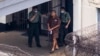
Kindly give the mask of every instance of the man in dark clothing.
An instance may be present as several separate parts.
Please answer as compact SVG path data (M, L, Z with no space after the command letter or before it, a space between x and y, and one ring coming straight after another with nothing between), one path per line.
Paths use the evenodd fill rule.
M31 47L32 47L33 34L35 36L35 40L36 44L37 47L41 47L40 43L39 34L39 22L41 14L38 12L37 7L35 7L34 6L33 11L30 12L29 17L29 23L28 36L28 46Z
M71 20L70 16L68 12L66 12L64 7L63 8L62 6L60 15L61 23L60 28L59 32L60 30L59 34L58 43L59 41L59 46L61 46L66 45L65 41L65 37L67 33L69 25L71 21Z

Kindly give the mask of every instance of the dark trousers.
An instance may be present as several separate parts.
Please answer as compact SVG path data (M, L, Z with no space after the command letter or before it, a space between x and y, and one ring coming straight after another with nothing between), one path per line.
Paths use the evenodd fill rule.
M39 32L39 23L31 23L29 24L28 35L28 45L31 46L32 46L32 41L33 43L32 39L33 41L33 36L35 36L35 41L37 46L40 45Z
M58 41L59 45L61 45L65 44L65 37L68 32L69 31L65 28L67 24L68 23L61 23L59 31L59 36Z

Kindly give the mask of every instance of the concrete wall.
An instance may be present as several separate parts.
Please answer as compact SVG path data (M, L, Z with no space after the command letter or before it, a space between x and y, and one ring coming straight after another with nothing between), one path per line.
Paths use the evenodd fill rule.
M83 28L94 24L97 24L97 18L98 20L97 13L97 8L89 5L89 4L88 0L83 0L82 5L82 26Z
M74 5L74 25L73 23L74 27L73 30L75 31L89 26L95 24L97 24L97 17L98 19L97 14L97 8L93 6L90 6L88 0L75 0L73 1Z

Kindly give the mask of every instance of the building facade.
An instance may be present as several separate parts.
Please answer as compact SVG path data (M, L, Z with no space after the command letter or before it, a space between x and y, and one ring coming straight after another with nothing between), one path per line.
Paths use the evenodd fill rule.
M100 14L99 10L100 11L99 7L100 9L100 0L74 0L73 3L74 7L73 5L74 9L74 15L73 13L74 17L74 21L73 19L74 23L72 24L74 24L73 29L75 31L79 29L81 29L85 27L91 26L92 25L96 25L94 24L98 25L96 29L97 29L99 25L98 26L99 22L100 17L99 19L100 15L99 12Z
M38 6L39 10L42 14L50 12L51 8L52 9L56 10L58 15L60 14L60 7L62 6L66 8L66 12L67 11L70 13L71 17L71 23L69 28L69 32L76 31L85 27L87 27L94 24L98 24L100 21L100 8L99 10L100 6L100 1L98 0L93 1L95 0L37 0L39 1L35 0L17 0L13 1L9 0L0 0L0 26L1 24L0 29L3 28L4 30L3 26L4 28L6 23L6 26L8 26L12 24L14 25L10 28L16 27L14 24L17 24L17 27L24 29L25 28L27 28L27 24L25 20L28 19L28 15L29 13L32 9L32 7L37 6ZM3 4L5 3L5 5L1 5ZM41 26L43 23L42 21ZM22 25L24 26L21 26Z

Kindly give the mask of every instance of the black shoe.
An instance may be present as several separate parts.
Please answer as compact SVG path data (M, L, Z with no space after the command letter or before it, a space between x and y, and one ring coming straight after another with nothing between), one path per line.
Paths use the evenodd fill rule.
M28 45L28 47L32 48L32 45Z
M66 46L69 44L65 43L63 44Z
M65 45L59 45L59 47L63 47Z
M57 50L59 50L59 48L54 49Z
M54 51L50 51L50 54L54 53Z
M37 45L38 49L39 48L43 47L41 45Z

